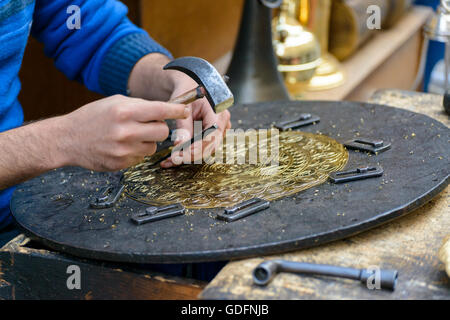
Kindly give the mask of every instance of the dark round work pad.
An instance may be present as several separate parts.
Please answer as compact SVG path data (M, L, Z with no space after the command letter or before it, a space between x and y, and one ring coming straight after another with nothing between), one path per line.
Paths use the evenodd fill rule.
M364 152L349 151L349 160L346 169L367 165L381 165L384 170L384 177L339 184L326 183L283 199L272 202L270 208L229 224L214 218L219 209L197 210L189 214L138 226L129 221L132 213L145 209L145 205L128 198L122 198L113 208L98 210L90 209L89 204L98 193L96 189L104 187L107 180L114 183L118 175L113 173L96 173L79 168L69 167L55 170L20 185L14 193L11 206L14 217L28 235L55 250L86 258L122 262L145 263L181 263L236 259L284 252L317 245L346 237L372 228L408 213L424 204L446 187L449 181L450 131L445 125L426 116L392 107L352 102L273 102L232 107L233 128L268 128L275 122L292 119L304 112L320 116L321 122L299 129L308 132L319 132L332 137L342 143L352 138L363 137L381 139L392 144L392 149L377 155L369 155Z

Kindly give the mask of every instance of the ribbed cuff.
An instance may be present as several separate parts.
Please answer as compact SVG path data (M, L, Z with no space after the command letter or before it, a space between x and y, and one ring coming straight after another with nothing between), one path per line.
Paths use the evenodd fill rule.
M162 53L172 59L170 52L148 36L146 33L132 33L122 38L112 45L105 55L100 68L99 79L99 84L102 91L105 95L112 95L117 94L128 95L127 85L130 74L136 63L144 56L150 53Z

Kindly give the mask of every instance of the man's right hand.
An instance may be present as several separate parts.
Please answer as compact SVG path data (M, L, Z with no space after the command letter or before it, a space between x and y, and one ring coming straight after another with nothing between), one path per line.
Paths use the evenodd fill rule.
M185 105L143 100L138 98L132 98L116 95L88 104L62 118L66 135L65 150L66 165L75 165L98 171L114 171L126 168L142 161L144 157L154 154L157 148L156 143L166 140L169 134L169 129L164 120L171 119L184 119L190 115L190 110Z
M156 150L156 142L165 140L169 134L169 130L164 120L169 119L184 119L190 115L190 110L184 105L132 98L117 95L96 101L86 105L69 114L32 123L15 129L0 133L0 190L31 178L50 170L60 167L70 165L98 171L114 171L126 168L140 162L145 156L152 155Z

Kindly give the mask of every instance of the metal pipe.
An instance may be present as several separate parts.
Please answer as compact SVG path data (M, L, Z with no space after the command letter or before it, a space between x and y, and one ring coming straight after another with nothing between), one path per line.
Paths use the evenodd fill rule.
M263 262L254 269L253 274L253 280L256 285L265 286L272 280L275 275L281 272L285 272L299 274L307 274L328 276L358 280L365 284L372 277L378 277L379 283L381 289L395 290L397 282L398 274L397 270L379 270L359 269L320 264L316 264L296 262L281 260L271 260Z

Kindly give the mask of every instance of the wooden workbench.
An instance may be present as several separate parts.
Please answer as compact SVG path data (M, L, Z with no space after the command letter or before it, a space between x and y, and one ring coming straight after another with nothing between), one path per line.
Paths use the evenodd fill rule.
M123 299L132 300L176 300L195 299L207 283L200 281L192 280L149 271L143 265L116 264L77 258L51 250L27 238L24 234L20 234L0 249L0 300L49 300L53 299L62 300L119 300ZM68 267L74 265L80 267L80 275L81 285L79 289L68 289L67 280L71 273L67 273Z
M399 278L396 291L370 290L355 281L323 277L311 277L288 274L280 274L266 287L258 287L252 284L252 271L264 258L257 258L228 263L199 296L203 299L450 299L450 281L445 272L443 264L438 260L438 251L446 235L450 234L450 186L443 192L426 205L407 216L375 229L350 238L314 248L265 258L278 258L295 261L329 264L362 268L373 266L386 269L399 269ZM443 112L442 96L387 90L375 94L371 102L395 106L426 114L450 126L450 117Z
M437 258L437 252L443 239L450 229L449 187L431 202L406 217L370 231L351 238L315 248L286 254L278 257L290 260L332 264L357 267L377 266L381 268L397 268L400 273L398 289L393 293L382 291L370 291L356 282L351 281L317 277L302 277L286 274L278 275L267 288L258 288L252 285L251 274L253 269L263 258L243 260L229 263L208 286L203 282L169 276L148 271L143 267L129 265L105 263L78 258L49 250L21 235L0 249L0 299L194 299L198 297L205 299L315 299L395 298L444 298L450 299L450 283L444 272L444 268ZM424 113L449 125L450 121L448 116L444 114L440 96L408 93L404 94L398 91L384 91L376 95L372 101L384 104L400 106L413 111ZM68 290L66 286L67 273L66 268L71 265L78 265L83 275L83 282L81 290Z

